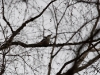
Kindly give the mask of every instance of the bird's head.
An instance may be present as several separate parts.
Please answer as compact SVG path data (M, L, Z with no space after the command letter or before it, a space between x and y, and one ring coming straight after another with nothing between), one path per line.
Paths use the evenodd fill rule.
M46 37L50 38L52 34L51 34Z

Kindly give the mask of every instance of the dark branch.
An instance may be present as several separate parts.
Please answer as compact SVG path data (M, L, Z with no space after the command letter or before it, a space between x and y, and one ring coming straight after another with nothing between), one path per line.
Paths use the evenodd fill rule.
M19 45L23 47L47 47L48 46L49 47L54 45L54 44L45 45L33 44L27 44L19 41L17 42L12 42L11 45ZM84 41L72 43L68 43L56 44L55 46L57 47L62 46L66 45L64 46L69 45L79 45L85 43L95 42L100 40L100 38L90 41Z
M80 2L89 4L93 4L100 5L100 3L96 2L94 2L90 1L92 2L88 1L79 0L76 2Z
M100 58L100 55L99 55L94 58L90 60L84 65L80 67L76 70L76 72L80 71L86 68L95 62Z
M19 45L25 48L32 47L50 47L54 46L54 44L45 45L35 44L28 44L18 41L17 42L13 42L9 45ZM64 46L69 45L77 45L84 44L92 42L96 42L100 40L100 38L90 41L84 41L71 43L65 43L59 44L55 44L55 48L56 47ZM5 49L9 46L6 44L3 45L5 46L1 46L0 50Z
M51 4L55 1L57 0L52 0L42 11L40 14L24 22L21 27L17 29L15 35L17 35L26 25L28 23L40 17L44 12L50 5Z
M52 0L42 11L40 14L26 21L15 31L14 32L6 43L1 46L0 50L7 48L10 46L13 39L22 29L26 26L26 24L40 17L50 5L51 4L55 1L57 0ZM8 25L10 25L9 22ZM2 1L3 3L3 0ZM24 45L25 45L25 44L24 43Z
M13 34L13 32L14 32L9 22L10 21L7 21L6 17L5 19L4 10L4 5L3 0L2 1L2 9L3 7L2 12L4 21L5 21L10 28Z

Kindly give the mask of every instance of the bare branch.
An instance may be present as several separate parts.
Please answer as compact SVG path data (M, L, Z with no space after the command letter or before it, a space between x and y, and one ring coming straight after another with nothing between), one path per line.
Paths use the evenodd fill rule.
M9 24L9 20L8 22L6 18L5 19L4 10L4 4L3 0L2 1L2 9L3 11L2 12L4 21L5 21L10 28L13 34L13 32L14 32L12 28L10 22Z

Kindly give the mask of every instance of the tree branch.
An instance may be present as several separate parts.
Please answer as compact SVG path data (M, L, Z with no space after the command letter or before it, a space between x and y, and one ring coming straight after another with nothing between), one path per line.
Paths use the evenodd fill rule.
M26 21L15 31L14 32L8 40L8 41L1 46L0 50L7 48L10 46L13 39L22 29L26 26L26 24L40 17L44 12L50 5L51 4L57 0L52 0L42 11L40 14ZM4 0L2 0L2 1L3 1ZM24 43L24 45L25 45L25 44Z
M3 0L2 1L2 12L4 21L5 21L10 28L13 34L13 32L14 32L9 22L9 20L8 22L4 15L4 4Z

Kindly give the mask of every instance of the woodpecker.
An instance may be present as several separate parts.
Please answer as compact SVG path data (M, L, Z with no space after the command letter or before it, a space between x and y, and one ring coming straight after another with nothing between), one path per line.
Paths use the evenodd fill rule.
M50 41L51 35L49 35L45 37L37 44L42 45L49 45Z

